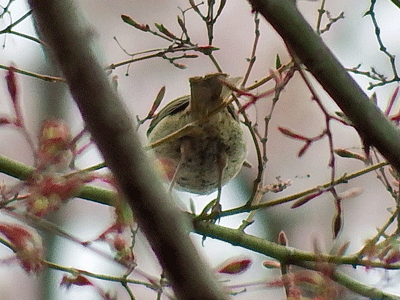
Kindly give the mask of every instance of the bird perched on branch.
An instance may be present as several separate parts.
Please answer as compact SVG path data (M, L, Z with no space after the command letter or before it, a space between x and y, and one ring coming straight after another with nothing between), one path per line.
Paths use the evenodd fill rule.
M208 194L216 190L220 193L221 187L235 177L241 168L246 156L246 144L243 132L233 105L227 102L232 91L223 83L228 82L232 85L236 85L241 78L228 78L226 74L218 73L207 75L203 77L193 77L189 79L191 94L176 99L167 104L156 116L152 121L147 132L149 142L153 149L155 156L162 166L172 185L178 189L198 194Z

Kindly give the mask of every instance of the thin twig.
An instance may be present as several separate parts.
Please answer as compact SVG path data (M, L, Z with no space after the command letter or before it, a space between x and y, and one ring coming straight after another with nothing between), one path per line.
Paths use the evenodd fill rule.
M307 190L280 198L261 203L257 205L249 206L245 204L245 205L235 208L223 211L218 215L221 217L233 215L254 210L262 209L279 205L285 203L291 202L305 196L316 193L322 189L328 189L339 184L347 183L350 180L358 177L380 168L389 164L386 162L382 162L375 165L368 167L356 172L352 173L348 175L347 174L337 179L333 182L330 181L324 184L311 188ZM206 216L200 216L202 217L196 217L200 220L207 219L209 218Z
M13 68L16 73L17 73L32 77L40 79L45 81L52 82L61 82L65 83L65 79L63 78L45 75L40 74L24 70L14 67ZM2 65L0 65L0 69L9 70L10 68L10 66Z
M250 73L253 67L256 60L256 51L260 35L259 26L260 20L258 17L258 12L256 12L254 16L254 20L255 26L254 35L255 33L252 51L251 55L249 59L249 64L245 75L243 81L241 85L241 87L244 87L245 86L250 75Z
M318 16L316 28L316 32L319 34L321 33L320 30L321 26L322 18L325 12L326 12L325 9L324 10L326 0L322 0L321 3L321 5L319 9L318 10Z

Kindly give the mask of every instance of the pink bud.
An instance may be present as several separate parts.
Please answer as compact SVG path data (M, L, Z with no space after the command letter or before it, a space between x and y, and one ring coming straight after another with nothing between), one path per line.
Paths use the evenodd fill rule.
M289 137L296 139L305 141L309 141L309 138L303 136L295 133L293 132L289 129L281 127L278 127L278 130L283 134Z
M12 66L10 66L7 73L6 78L7 85L9 93L14 104L17 103L18 90L17 85L15 74L15 68Z
M263 266L269 269L279 269L281 266L281 264L277 261L272 260L268 260L263 262Z
M65 275L62 279L60 286L66 286L68 289L71 285L84 286L93 286L93 283L90 281L85 277L81 275L78 275L73 277Z
M279 245L288 246L288 240L286 235L284 231L280 231L280 232L278 236L278 243Z
M14 224L0 223L0 233L6 237L10 242L13 250L16 254L18 260L23 269L27 272L38 272L42 270L43 266L43 250L42 241L39 235L35 232L29 230L20 225Z
M249 259L239 259L231 261L232 260L225 264L221 267L218 270L219 273L229 274L234 275L242 273L247 270L252 263L253 262Z

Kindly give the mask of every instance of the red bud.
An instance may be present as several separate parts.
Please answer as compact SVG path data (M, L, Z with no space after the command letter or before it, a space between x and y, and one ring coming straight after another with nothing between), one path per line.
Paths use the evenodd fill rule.
M220 268L219 268L218 272L221 273L235 275L241 273L242 273L248 269L248 268L252 263L253 262L249 259L241 259L237 260L231 261Z

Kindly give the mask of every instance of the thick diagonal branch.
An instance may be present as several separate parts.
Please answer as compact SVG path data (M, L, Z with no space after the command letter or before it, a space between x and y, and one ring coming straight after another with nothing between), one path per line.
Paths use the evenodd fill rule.
M138 221L167 275L174 289L176 296L180 299L226 299L210 272L201 262L200 258L188 236L188 225L186 220L166 195L159 180L153 171L148 159L143 151L135 132L132 121L106 76L102 67L97 60L90 46L91 30L83 26L72 0L29 0L37 27L44 39L52 49L60 65L73 96L78 105L86 125L100 150L107 164L114 174Z
M367 144L375 146L384 157L395 167L397 171L400 171L400 132L384 115L366 95L352 78L345 70L319 36L318 36L296 8L295 1L289 0L249 0L253 7L253 10L260 12L282 37L285 42L294 52L315 78L333 99L352 122Z

